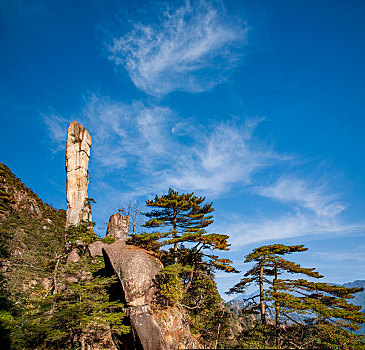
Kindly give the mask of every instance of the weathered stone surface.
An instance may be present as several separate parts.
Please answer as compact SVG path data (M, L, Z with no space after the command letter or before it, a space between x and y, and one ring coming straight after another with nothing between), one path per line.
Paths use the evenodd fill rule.
M128 231L129 224L129 220L130 220L129 216L123 216L118 213L112 215L109 220L107 231L106 235L117 239L126 240Z
M161 336L165 345L165 350L186 349L199 349L199 344L192 338L189 326L184 320L183 313L175 307L170 307L165 309L155 309L153 313L154 319L160 330Z
M66 218L67 226L71 224L76 225L82 220L91 221L91 208L86 202L88 195L88 186L89 182L88 171L88 164L90 155L91 139L88 131L81 125L74 121L70 123L68 130L66 148L66 169L67 179L66 183L67 201L67 211Z
M67 259L66 263L69 264L78 262L80 259L80 254L79 256L78 251L76 248L72 250L69 254L67 258Z
M147 305L153 300L155 292L155 288L153 280L163 266L159 259L152 255L146 250L131 245L127 245L121 240L114 241L114 243L103 248L106 264L110 263L111 266L118 276L121 282L125 295L125 300L128 306L138 306Z
M144 350L163 350L168 349L167 345L162 337L161 329L156 322L154 318L150 308L147 304L143 306L137 306L129 308L127 314L130 317L131 325L136 332L138 336L142 346Z
M183 314L176 308L170 308L163 310L152 309L151 304L155 296L155 290L154 278L163 266L161 262L153 253L132 245L127 245L122 238L102 248L107 271L116 273L121 283L121 288L120 292L125 300L126 306L126 312L131 326L133 330L134 337L122 337L121 341L125 350L139 349L148 350L173 350L191 348L199 348L198 344L192 337L189 326L184 320ZM118 217L115 217L111 222L117 221Z
M107 246L107 244L101 241L97 241L95 242L94 242L89 245L88 244L88 249L91 257L102 256L103 256L102 249L103 248Z

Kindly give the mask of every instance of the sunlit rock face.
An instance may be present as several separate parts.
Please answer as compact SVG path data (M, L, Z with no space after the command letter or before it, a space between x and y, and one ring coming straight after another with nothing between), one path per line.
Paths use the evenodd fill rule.
M131 245L126 245L121 239L112 244L102 248L106 252L104 257L109 263L118 276L122 284L125 295L125 301L128 306L141 306L150 304L154 297L155 291L155 286L153 280L162 267L160 260L144 249Z
M91 206L87 203L89 178L88 173L88 165L90 156L91 138L89 132L81 125L77 121L72 121L69 126L67 135L66 152L66 169L67 179L66 183L67 203L66 225L77 225L82 220L91 221Z
M184 320L184 315L176 308L169 308L162 310L152 307L155 298L156 286L154 281L156 276L164 266L154 253L136 246L125 244L129 218L114 213L110 218L108 226L108 235L117 238L114 243L102 247L106 269L109 273L118 275L121 286L120 298L125 302L125 311L133 330L134 338L127 336L120 338L124 350L173 350L191 348L199 348L198 344L192 337L189 326Z
M118 213L117 214L113 214L110 218L108 225L106 236L108 236L112 237L116 239L126 240L128 231L129 224L129 220L130 220L129 216L123 216Z

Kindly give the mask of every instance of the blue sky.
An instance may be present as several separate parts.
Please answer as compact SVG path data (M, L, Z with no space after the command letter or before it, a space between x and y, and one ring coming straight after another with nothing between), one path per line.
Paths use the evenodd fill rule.
M232 259L239 270L245 271L244 256L253 248L263 244L305 244L310 250L292 258L306 266L316 266L326 281L340 283L365 278L365 180L364 114L365 108L365 3L361 1L175 1L46 1L0 0L0 99L1 135L0 159L45 201L58 208L66 208L64 163L66 130L69 122L76 119L89 130L93 140L90 173L89 195L96 200L92 213L98 230L103 235L109 217L123 200L133 199L142 202L156 194L166 194L169 187L184 192L192 191L214 202L215 220L210 232L230 234L231 251L222 255ZM217 273L217 282L221 294L239 280L240 276Z

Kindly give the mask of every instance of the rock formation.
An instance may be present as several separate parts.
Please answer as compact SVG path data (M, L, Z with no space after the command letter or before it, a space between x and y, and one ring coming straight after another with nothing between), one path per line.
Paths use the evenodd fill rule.
M153 253L141 248L131 245L127 245L125 242L126 237L123 235L111 245L106 245L102 248L107 271L117 274L121 283L123 298L126 305L126 313L129 319L130 324L137 339L127 335L122 342L125 350L140 348L147 350L167 350L191 348L198 348L198 346L192 337L188 326L183 321L184 317L178 309L174 308L167 309L162 312L150 307L155 297L156 288L154 281L156 274L160 271L163 266L161 262ZM123 221L123 217L119 214L114 214L110 219L108 226L108 232L120 232L120 226Z
M129 220L130 220L129 216L121 216L118 212L117 214L113 214L110 218L106 235L112 237L116 239L120 239L125 240L127 236L129 224Z
M101 241L96 241L88 245L88 250L91 257L103 256L102 249L107 246L107 244Z
M126 244L129 222L129 217L115 214L110 217L107 232L107 236L115 238L115 243L109 244L99 241L93 243L88 246L88 250L91 257L104 256L106 275L116 274L120 280L110 291L110 298L121 299L125 302L126 322L132 327L129 334L113 337L117 347L126 350L170 350L192 348L198 348L197 344L192 337L188 326L184 319L184 315L176 308L170 308L159 310L152 306L155 296L156 288L154 279L163 266L161 262L154 253L135 246ZM88 165L90 154L91 138L87 130L75 121L69 125L67 137L66 155L67 191L67 225L76 225L82 220L91 221L91 209L88 203ZM79 257L76 250L67 258L69 262L78 261Z
M127 245L121 240L117 240L116 242L103 248L105 252L105 258L118 276L121 282L125 296L125 301L128 306L141 306L149 304L153 300L155 291L153 280L163 266L159 259L144 249L131 245Z
M88 185L89 181L88 176L88 165L90 156L91 138L88 131L81 125L74 121L69 124L67 136L66 153L66 169L67 179L66 183L67 201L66 225L77 225L82 220L91 221L91 206L87 203L88 193Z
M128 231L129 221L130 220L129 216L121 216L118 212L117 214L113 214L110 218L108 225L106 236L114 238L117 240L122 240L123 242L126 240ZM91 257L103 256L102 249L109 245L101 241L96 241L88 245L88 250Z

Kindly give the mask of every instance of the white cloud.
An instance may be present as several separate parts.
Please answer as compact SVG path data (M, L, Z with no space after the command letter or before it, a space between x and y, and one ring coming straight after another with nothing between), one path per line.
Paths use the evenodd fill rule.
M348 224L340 220L341 212L346 208L338 200L338 196L331 193L328 183L324 180L300 179L290 176L282 176L271 186L257 186L257 174L267 174L275 165L290 161L291 157L278 155L273 149L255 137L254 132L261 119L247 119L245 123L235 122L222 122L206 126L198 125L192 120L186 119L182 120L169 108L156 105L147 105L138 102L128 105L113 101L93 94L87 101L85 107L78 120L86 126L92 136L92 172L94 184L106 182L109 171L114 171L127 186L123 189L107 190L100 188L100 192L109 192L108 199L103 198L101 202L113 203L110 197L129 198L166 192L169 187L186 192L194 191L206 195L210 200L230 193L233 186L250 187L258 195L274 199L289 204L288 213L274 217L253 215L249 217L235 217L231 211L229 220L215 229L219 232L228 232L234 250L252 243L285 239L294 237L314 235L321 236L331 234L338 235L358 233L365 228L363 223ZM68 119L52 114L44 118L54 141L63 149L65 143Z
M365 229L365 223L360 223L348 224L331 218L326 220L322 217L311 214L298 212L295 214L288 214L274 218L248 219L243 217L236 218L234 222L224 225L224 231L229 233L232 246L231 250L236 250L253 243L265 242L275 243L279 240L296 237L309 236L322 236L330 234L333 235L341 235L359 233Z
M50 134L51 139L53 142L51 149L55 152L62 150L65 150L68 126L70 122L65 118L53 113L47 115L43 115L43 119L47 127Z
M275 163L281 158L271 149L262 145L255 141L253 134L259 120L255 121L251 120L244 125L239 125L232 123L221 123L215 126L211 132L203 134L200 132L196 137L196 143L191 147L181 154L179 161L176 164L173 172L168 175L168 181L172 186L185 190L199 190L212 195L221 194L229 190L231 185L239 183L246 185L250 184L252 175L258 171Z
M276 183L270 186L257 187L257 191L260 195L278 200L284 202L294 203L315 213L316 215L324 217L335 217L346 208L339 202L334 194L330 194L325 181L323 180L313 180L309 178L305 179L299 179L292 176L283 176L278 179Z
M357 248L356 250L349 252L314 252L313 254L317 256L321 257L328 261L355 261L361 263L365 263L365 254L364 250L359 251Z
M128 105L112 101L107 98L102 98L95 95L92 95L88 102L86 107L83 112L83 118L87 121L87 125L93 140L93 145L92 150L99 165L112 169L110 170L124 168L132 164L136 167L136 171L142 171L155 164L161 164L160 159L162 160L167 151L169 143L169 130L168 126L174 116L170 109L166 107L152 106L148 107L141 103L135 103Z
M252 187L256 194L289 204L287 212L283 214L278 214L274 217L257 214L250 217L237 216L233 212L225 224L220 224L217 230L229 233L233 251L254 243L275 243L279 240L306 236L317 237L361 234L365 228L365 223L361 222L351 223L341 220L341 213L347 208L338 201L338 195L330 190L329 182L323 178L315 180L309 177L305 179L287 175L280 177L272 186L258 186ZM269 205L270 211L276 207L274 203Z
M287 157L279 157L271 148L257 141L253 134L257 124L263 119L247 119L244 124L223 122L205 127L194 125L194 121L186 119L182 121L169 108L153 105L149 106L139 103L127 105L94 95L91 95L82 114L83 122L91 133L93 142L92 151L97 170L103 169L102 175L108 170L121 170L132 167L134 172L128 172L128 183L135 188L134 196L166 191L169 187L184 191L201 191L210 196L216 196L227 192L233 184L249 185L253 174Z
M125 67L136 87L152 95L163 95L175 90L180 90L192 92L200 92L210 89L224 80L228 73L237 63L240 56L239 49L246 41L248 27L243 23L234 22L224 15L225 10L221 4L201 0L192 2L186 1L185 5L170 12L166 10L163 14L160 23L147 25L143 24L135 24L133 30L113 40L112 44L108 46L109 58L117 64Z

